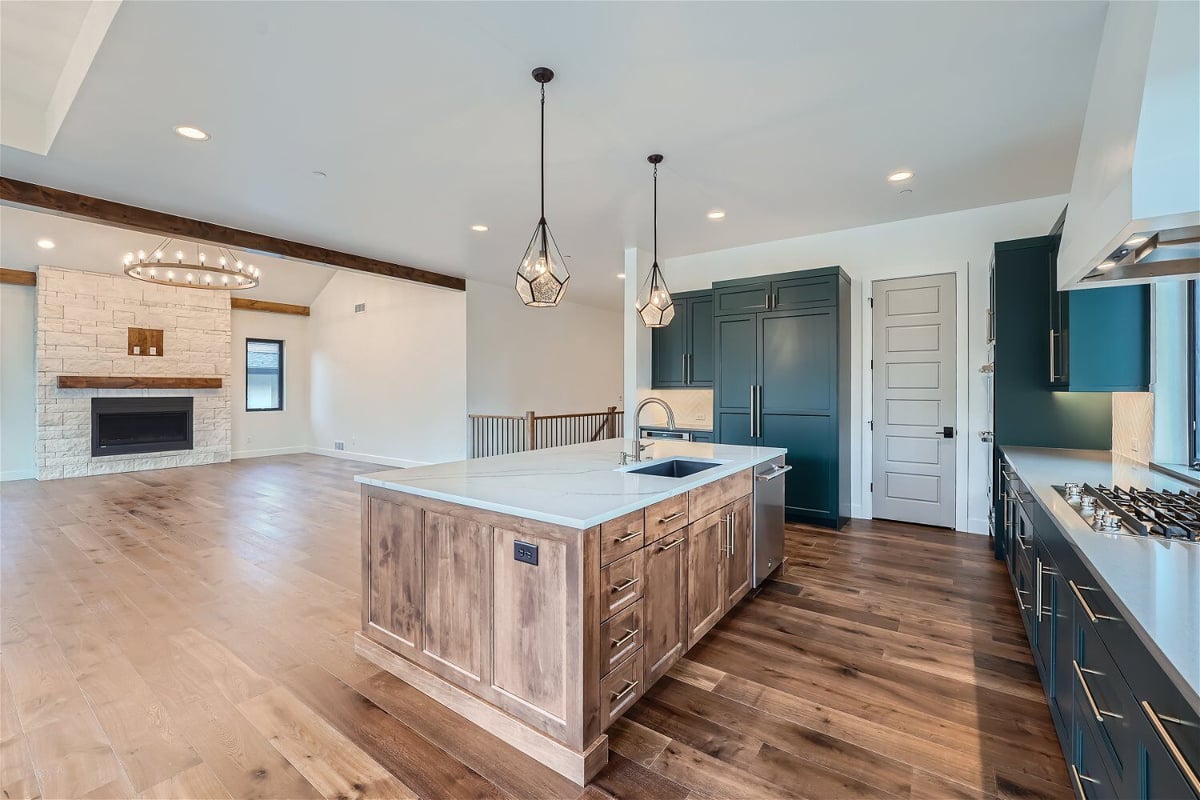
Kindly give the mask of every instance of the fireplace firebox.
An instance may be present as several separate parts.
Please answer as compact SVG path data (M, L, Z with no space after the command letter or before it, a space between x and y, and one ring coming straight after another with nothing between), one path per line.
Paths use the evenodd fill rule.
M92 399L91 431L92 435L92 456L106 456L126 454L138 454L193 449L193 397L98 397Z

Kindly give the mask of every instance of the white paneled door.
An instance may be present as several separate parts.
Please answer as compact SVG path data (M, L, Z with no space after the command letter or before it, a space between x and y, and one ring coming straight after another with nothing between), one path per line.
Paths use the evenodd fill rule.
M872 504L874 517L948 527L955 525L956 305L955 274L927 276L873 282L872 448L873 452Z

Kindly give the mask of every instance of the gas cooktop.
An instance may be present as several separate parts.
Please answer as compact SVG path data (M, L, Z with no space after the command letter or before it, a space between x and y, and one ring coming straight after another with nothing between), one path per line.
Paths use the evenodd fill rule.
M1193 542L1200 540L1200 493L1127 489L1075 483L1069 483L1055 488L1095 531L1165 538Z

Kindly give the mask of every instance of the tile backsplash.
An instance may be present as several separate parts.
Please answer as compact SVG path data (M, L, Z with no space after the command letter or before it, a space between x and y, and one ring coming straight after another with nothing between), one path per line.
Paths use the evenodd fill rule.
M643 399L647 396L659 397L672 407L675 417L677 426L682 428L703 429L711 429L713 425L712 415L713 403L713 392L709 389L663 389L639 392L639 398ZM658 406L650 405L643 411L642 424L647 425L666 425L666 415Z
M1114 453L1127 457L1142 463L1148 463L1151 457L1154 439L1154 394L1147 392L1113 392L1112 397L1113 422L1112 441L1112 449Z

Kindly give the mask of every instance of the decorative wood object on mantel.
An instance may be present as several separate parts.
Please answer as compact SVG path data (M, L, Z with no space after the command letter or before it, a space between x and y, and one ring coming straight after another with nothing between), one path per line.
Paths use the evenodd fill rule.
M163 329L148 329L128 327L128 355L135 356L163 356Z
M59 389L220 389L223 384L223 378L189 377L130 376L91 376L59 375L57 381Z
M310 316L310 307L307 306L237 297L231 297L231 310L247 310L305 316Z
M4 268L0 268L0 283L31 286L35 286L37 282L37 277L36 272L30 271Z
M462 291L466 289L465 279L403 265L193 219L178 216L0 176L0 201L42 209L73 218L101 222L143 232L192 240L217 243L233 248L339 267Z

